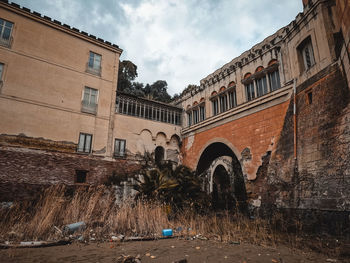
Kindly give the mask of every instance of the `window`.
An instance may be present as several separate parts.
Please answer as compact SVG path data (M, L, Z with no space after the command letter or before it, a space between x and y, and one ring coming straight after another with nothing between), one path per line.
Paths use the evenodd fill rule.
M86 183L86 179L87 173L89 171L81 170L76 170L75 173L76 171L75 179L75 183Z
M310 106L311 105L313 100L311 99L313 99L312 94L312 90L311 90L307 92L306 91L306 96L307 102Z
M279 71L277 70L273 72L271 72L268 74L270 87L271 91L273 91L279 89L281 87L280 82Z
M214 116L218 114L219 112L218 101L217 97L216 99L212 100L213 115Z
M220 96L220 112L225 112L227 109L227 97L225 93L224 95Z
M200 121L206 120L205 119L205 107L206 106L202 105L199 107L200 115Z
M263 96L263 95L267 94L268 90L267 86L266 75L256 80L257 93L257 97Z
M194 124L197 124L199 121L198 109L197 107L194 111L193 109L193 116Z
M311 39L311 38L309 35L298 47L298 51L299 63L301 71L301 73L309 69L315 64L315 60L313 50Z
M119 139L115 139L114 156L117 157L124 157L125 155L125 147L126 141L124 140Z
M188 126L191 126L192 122L192 112L188 112L187 114Z
M0 19L0 45L7 47L10 47L11 45L11 36L13 27L13 23L10 22L2 19Z
M246 88L246 93L247 101L250 101L254 99L255 98L254 83L255 82L252 82L250 83L245 86Z
M229 91L228 96L229 94L229 108L232 108L237 106L237 102L236 93L235 87L234 89Z
M101 55L95 53L90 51L89 61L88 63L87 72L98 75L102 74L101 73Z
M78 146L77 151L80 152L85 153L89 153L91 152L92 136L91 134L81 133L80 133Z
M98 90L92 88L86 87L85 86L84 93L82 103L82 111L87 113L96 114L97 112L97 102Z

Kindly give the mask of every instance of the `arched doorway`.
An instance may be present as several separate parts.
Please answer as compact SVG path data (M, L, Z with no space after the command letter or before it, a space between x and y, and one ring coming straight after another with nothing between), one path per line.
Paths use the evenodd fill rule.
M155 149L155 161L156 165L159 165L157 166L161 165L164 160L164 148L161 146L157 146Z
M213 184L212 189L211 198L212 196L212 204L214 209L217 210L230 210L234 208L235 206L235 201L232 193L232 189L230 181L230 176L229 174L223 165L218 165L215 169L213 174L212 183Z
M232 149L222 142L215 142L206 147L206 148L201 155L198 162L196 171L204 180L203 188L212 196L213 207L217 209L226 209L230 210L235 208L237 204L241 210L246 209L246 202L247 198L244 179L241 164L232 150Z

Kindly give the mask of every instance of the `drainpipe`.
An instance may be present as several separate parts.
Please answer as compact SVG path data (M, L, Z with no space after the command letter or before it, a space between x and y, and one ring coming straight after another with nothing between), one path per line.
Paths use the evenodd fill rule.
M294 131L294 159L297 160L297 120L296 103L296 77L293 81L293 91L294 95L293 102L293 113Z

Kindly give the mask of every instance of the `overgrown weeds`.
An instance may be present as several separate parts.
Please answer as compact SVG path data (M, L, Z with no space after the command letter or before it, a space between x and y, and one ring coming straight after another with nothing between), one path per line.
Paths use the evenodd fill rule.
M288 234L288 225L283 223L282 218L277 214L268 220L258 219L252 219L239 213L230 212L199 214L191 207L183 208L174 212L165 204L158 201L141 199L125 201L121 206L116 205L113 188L105 186L95 186L74 188L63 185L58 185L48 188L37 200L30 202L15 202L12 207L0 210L0 239L21 241L28 240L50 240L62 238L61 234L55 230L54 225L61 229L64 225L81 221L86 222L87 228L82 234L87 240L94 232L94 238L102 240L108 240L114 235L160 237L162 228L170 228L177 230L176 234L190 238L194 236L226 242L247 242L253 244L272 246L283 244L288 245L293 248L303 248L308 244L315 249L320 250L326 248L322 240L318 240L314 237L309 240L298 231L292 234Z

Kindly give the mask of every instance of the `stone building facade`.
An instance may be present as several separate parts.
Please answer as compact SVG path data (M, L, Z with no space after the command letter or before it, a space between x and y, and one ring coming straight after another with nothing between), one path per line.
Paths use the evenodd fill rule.
M239 201L248 201L251 209L266 210L272 207L297 211L322 211L339 217L341 222L349 222L348 217L350 209L349 196L350 171L349 96L349 1L312 0L303 2L304 8L293 21L200 81L200 86L184 90L177 103L185 109L182 133L182 145L183 163L195 170L206 182L208 192L220 199L228 191Z
M116 45L28 9L7 1L0 1L0 167L0 191L2 200L27 196L41 186L55 183L76 184L95 184L104 182L108 176L132 172L140 168L145 152L154 157L156 151L158 159L169 159L176 163L179 162L180 123L182 110L173 106L120 95L117 100L123 107L119 112L116 100L119 60L122 50Z
M251 209L265 212L273 208L283 209L301 216L317 211L317 218L323 218L349 226L350 196L350 103L349 87L350 73L350 18L349 0L303 0L304 10L290 23L200 81L200 86L185 90L173 106L117 92L118 66L121 49L117 46L40 14L6 1L0 1L1 34L0 39L0 190L2 200L25 197L38 186L55 183L78 184L98 184L114 173L126 174L138 170L145 158L152 157L157 161L168 160L176 164L182 163L197 171L203 180L203 188L212 194L217 207L225 207L230 196L241 204L248 202Z

